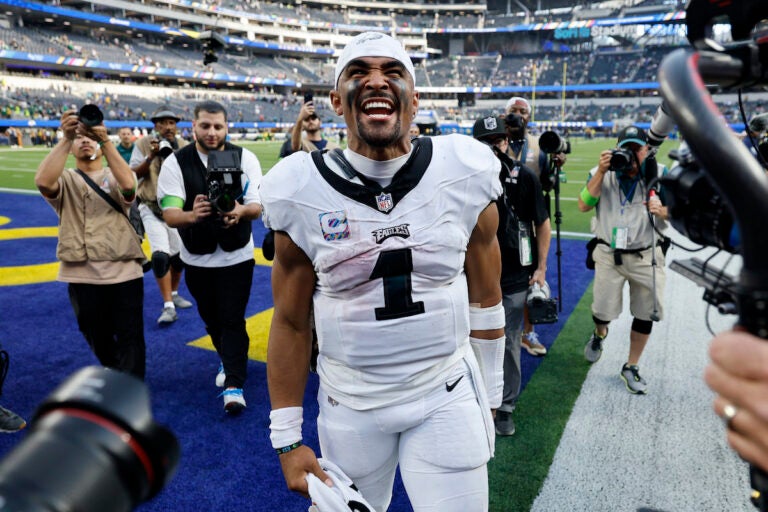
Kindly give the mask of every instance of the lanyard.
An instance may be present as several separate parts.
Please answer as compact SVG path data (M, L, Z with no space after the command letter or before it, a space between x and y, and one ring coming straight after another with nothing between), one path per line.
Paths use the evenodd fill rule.
M624 195L624 199L622 199L622 188L619 182L619 194L620 204L622 208L621 212L623 215L624 207L629 201L630 203L635 189L639 181L635 179L632 185L628 192Z

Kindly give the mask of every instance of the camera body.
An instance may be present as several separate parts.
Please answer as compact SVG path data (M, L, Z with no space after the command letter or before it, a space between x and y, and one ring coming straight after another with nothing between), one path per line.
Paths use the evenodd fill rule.
M82 106L78 113L79 121L89 128L96 126L102 123L104 118L103 114L97 105L92 104L87 104Z
M633 152L624 148L617 148L612 150L609 170L617 172L627 172L631 170L634 157L635 159Z
M312 92L308 92L304 94L304 103L314 102L313 101L313 94Z
M29 435L0 462L0 509L5 510L23 510L27 512L60 512L76 510L83 512L128 512L160 491L176 471L180 451L178 441L170 431L153 421L146 385L136 377L117 371L93 366L82 369L70 377L48 396L35 412Z
M208 155L208 164L206 176L207 198L220 213L230 213L235 207L236 201L243 193L241 179L243 172L241 168L239 151L231 150L211 151Z

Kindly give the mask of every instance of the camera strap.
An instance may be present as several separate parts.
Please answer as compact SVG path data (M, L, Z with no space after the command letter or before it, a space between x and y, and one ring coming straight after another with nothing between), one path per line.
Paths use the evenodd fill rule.
M115 200L105 192L91 179L82 171L76 167L76 172L82 177L86 184L99 194L105 201L117 211L122 214L122 216L126 218L131 226L132 230L136 231L133 223L131 223L130 219L123 209L119 206Z

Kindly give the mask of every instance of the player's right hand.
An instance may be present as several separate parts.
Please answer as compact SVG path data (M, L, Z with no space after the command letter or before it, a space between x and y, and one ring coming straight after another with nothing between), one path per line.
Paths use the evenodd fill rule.
M312 473L324 482L331 486L332 482L328 475L322 470L313 449L303 445L289 452L279 455L281 465L286 482L289 489L299 493L305 497L309 498L308 487L306 476L308 473Z

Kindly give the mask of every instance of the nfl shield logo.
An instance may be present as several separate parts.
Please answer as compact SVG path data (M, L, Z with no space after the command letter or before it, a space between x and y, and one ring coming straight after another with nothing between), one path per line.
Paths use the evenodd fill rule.
M391 194L382 192L380 195L376 196L377 206L380 211L384 213L388 213L393 207L393 200Z

